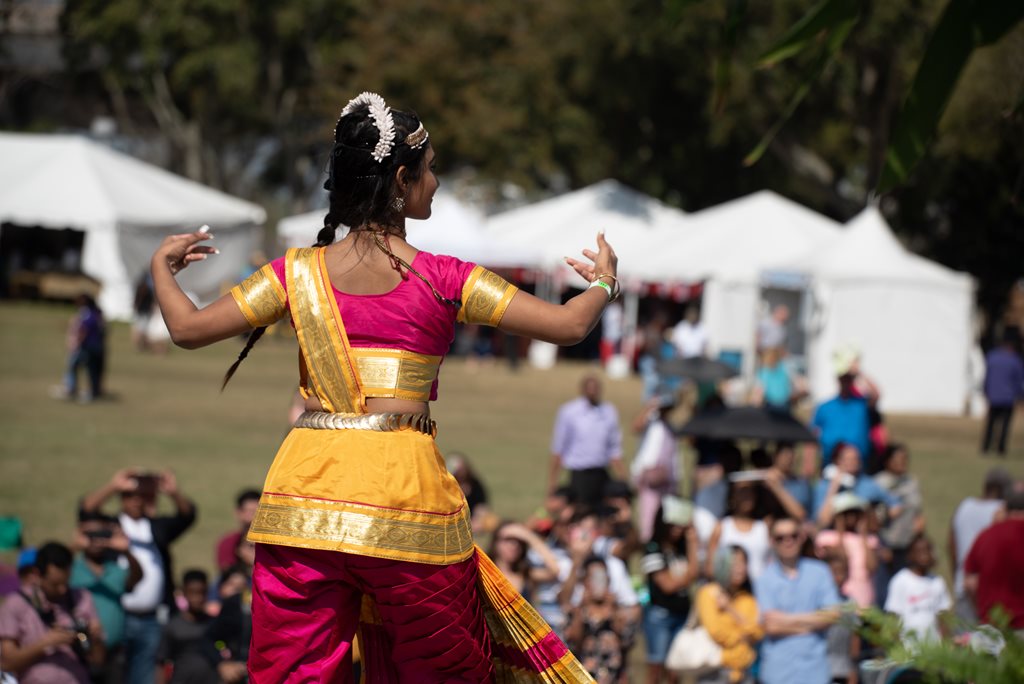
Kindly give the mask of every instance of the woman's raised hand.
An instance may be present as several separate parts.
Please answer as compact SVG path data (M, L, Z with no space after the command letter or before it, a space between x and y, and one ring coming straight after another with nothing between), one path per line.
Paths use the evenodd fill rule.
M198 244L202 241L212 239L213 235L208 232L208 227L204 226L194 233L177 234L168 236L157 249L153 258L154 263L166 262L172 274L176 274L195 261L205 260L209 254L219 254L219 250L214 247Z
M587 249L582 250L582 255L593 263L589 264L573 258L565 257L565 262L570 266L582 277L588 282L593 282L598 275L604 275L617 276L617 257L605 238L603 232L598 232L597 237L598 252Z

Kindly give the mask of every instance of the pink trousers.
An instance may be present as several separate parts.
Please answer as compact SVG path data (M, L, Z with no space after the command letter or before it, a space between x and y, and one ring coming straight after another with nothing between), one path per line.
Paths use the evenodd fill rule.
M488 682L493 680L490 641L477 588L477 557L449 566L394 561L329 551L263 544L257 544L253 583L252 619L253 625L249 664L251 684L352 683L352 644L359 622L363 594L373 597L377 611L373 624L362 624L360 643L366 683Z

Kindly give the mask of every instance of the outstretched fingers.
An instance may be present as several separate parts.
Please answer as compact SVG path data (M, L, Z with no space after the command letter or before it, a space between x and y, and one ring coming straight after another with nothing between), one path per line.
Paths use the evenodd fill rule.
M577 272L584 279L589 282L593 281L595 274L594 267L590 264L585 263L570 257L565 257L565 262Z

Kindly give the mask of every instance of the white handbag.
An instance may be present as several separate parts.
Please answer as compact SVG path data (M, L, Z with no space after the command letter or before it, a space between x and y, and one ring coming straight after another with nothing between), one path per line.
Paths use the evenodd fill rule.
M689 618L683 628L672 640L665 662L665 669L680 673L700 674L720 667L722 651L720 646L712 639L705 628L697 624L697 613L695 605L691 610Z

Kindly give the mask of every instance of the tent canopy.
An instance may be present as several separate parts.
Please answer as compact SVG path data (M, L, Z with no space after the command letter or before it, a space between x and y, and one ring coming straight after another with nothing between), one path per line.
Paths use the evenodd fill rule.
M970 284L970 278L906 250L892 232L876 206L869 206L849 222L840 239L820 250L810 251L785 265L788 270L803 272L831 281L915 282L923 285L961 288Z
M455 194L442 188L434 195L431 217L425 221L408 221L407 234L409 243L428 252L455 256L461 259L491 267L532 266L537 260L537 256L531 246L497 244L484 229L484 217L481 211L462 202ZM323 220L326 210L322 209L282 219L278 224L277 230L280 240L288 247L307 246L315 242L317 234L323 226Z
M678 239L687 229L686 213L609 179L578 190L492 216L487 225L488 232L498 241L509 245L529 246L537 250L537 268L548 269L563 265L563 256L579 257L582 248L596 249L596 233L602 229L619 257L620 275L636 280L659 281L671 279L676 272L671 266L662 272L653 268L654 255L664 248L666 241Z
M115 151L86 138L70 135L0 134L0 222L51 229L74 229L85 233L80 269L101 282L100 304L109 318L128 319L132 313L133 283L148 266L150 255L166 234L194 229L208 223L216 236L221 255L181 274L181 285L204 301L216 296L223 283L236 281L258 241L257 228L266 218L262 207L230 196Z
M68 135L0 134L0 220L18 224L83 230L108 229L115 224L156 227L184 227L206 223L212 226L259 224L265 220L265 211L259 206L230 196L113 150L84 137Z
M756 282L762 271L777 263L811 251L816 251L835 241L841 233L841 224L773 192L765 190L691 214L689 218L691 225L686 238L678 242L672 249L659 252L659 270L664 270L672 261L680 275L690 280L717 278L733 282Z

